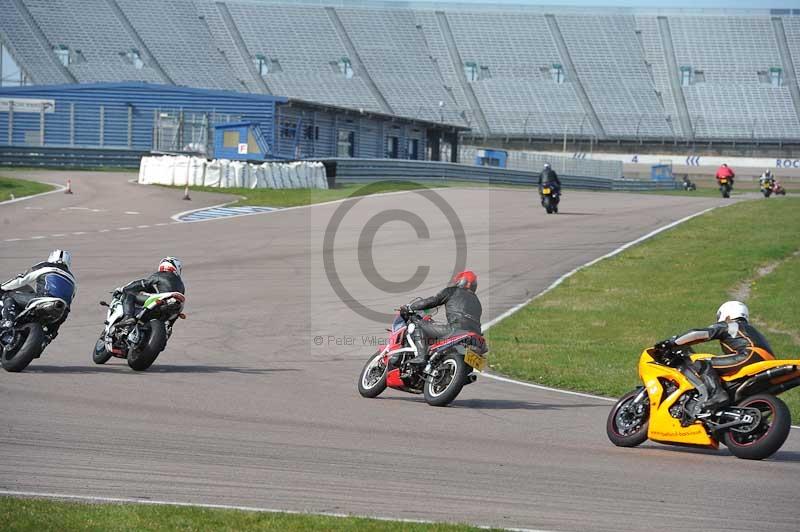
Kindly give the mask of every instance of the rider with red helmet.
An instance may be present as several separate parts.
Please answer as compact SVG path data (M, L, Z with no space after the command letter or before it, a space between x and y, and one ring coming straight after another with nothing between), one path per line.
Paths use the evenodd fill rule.
M118 325L130 325L136 322L134 317L136 304L142 305L146 300L149 294L171 292L185 293L185 288L181 278L182 268L182 262L174 257L165 257L159 262L158 271L146 278L134 281L129 283L121 289L124 294L123 305L124 318Z
M411 364L420 365L426 364L428 359L428 345L440 339L451 336L457 331L470 331L480 334L482 306L475 292L477 288L478 279L476 274L470 270L465 270L455 275L449 284L435 296L413 302L401 308L401 313L407 315L417 311L429 309L444 305L448 323L438 323L428 320L415 320L410 334L417 351L417 356L410 361Z

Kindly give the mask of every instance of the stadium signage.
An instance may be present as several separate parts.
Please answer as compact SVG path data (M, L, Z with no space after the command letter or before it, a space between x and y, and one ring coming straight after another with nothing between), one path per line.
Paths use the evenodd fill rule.
M13 108L13 113L40 113L43 109L45 113L53 113L55 110L55 100L49 99L33 99L11 98L0 98L0 112L7 112Z
M800 168L800 159L777 159L775 164L777 168Z

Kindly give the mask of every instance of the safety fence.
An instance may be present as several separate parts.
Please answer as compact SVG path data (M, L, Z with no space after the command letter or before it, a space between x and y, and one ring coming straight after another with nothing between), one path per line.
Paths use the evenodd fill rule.
M431 184L479 183L484 184L538 186L539 172L515 170L504 168L483 167L444 162L383 159L328 159L323 161L328 171L329 176L334 175L336 183L366 183L383 180L416 181ZM672 181L642 181L602 177L561 175L560 179L564 188L571 189L632 191L639 190L670 190L679 188L679 183Z
M618 178L623 177L623 163L619 161L578 158L564 155L559 155L513 150L504 150L507 154L506 167L510 169L539 172L543 167L545 163L550 164L553 169L560 175ZM479 151L492 148L479 148L472 146L460 146L459 151L459 160L464 164L473 164Z
M45 147L0 146L0 166L14 166L63 168L138 168L140 159L149 152L133 150L96 148Z

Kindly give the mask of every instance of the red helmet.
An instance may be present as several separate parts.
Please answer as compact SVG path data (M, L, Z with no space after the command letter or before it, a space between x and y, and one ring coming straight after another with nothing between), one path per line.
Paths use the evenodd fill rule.
M465 270L455 275L452 280L449 286L454 286L471 290L472 292L476 291L478 283L477 275L472 270Z

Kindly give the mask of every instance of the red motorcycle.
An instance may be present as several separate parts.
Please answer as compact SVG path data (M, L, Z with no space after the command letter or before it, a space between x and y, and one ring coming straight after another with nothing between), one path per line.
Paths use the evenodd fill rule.
M474 371L484 371L487 359L485 355L488 351L485 340L480 334L467 331L458 331L453 335L429 346L429 361L425 368L407 363L418 354L410 335L417 320L431 320L433 316L416 313L406 317L398 313L393 321L387 345L372 355L363 368L358 380L358 390L363 397L372 398L377 397L388 387L414 394L424 394L425 401L432 406L446 406L456 399L464 386L478 380Z
M778 181L774 181L772 187L772 193L776 195L780 195L785 196L786 194L785 188Z

